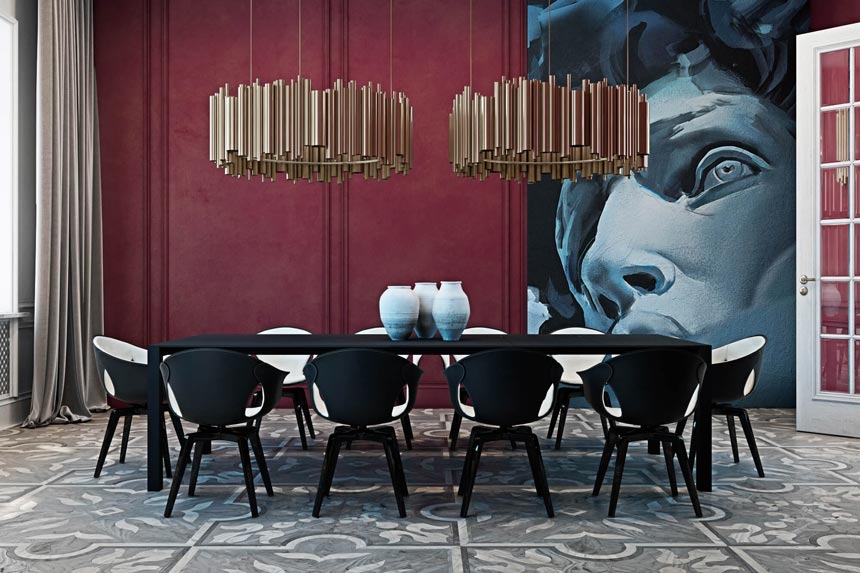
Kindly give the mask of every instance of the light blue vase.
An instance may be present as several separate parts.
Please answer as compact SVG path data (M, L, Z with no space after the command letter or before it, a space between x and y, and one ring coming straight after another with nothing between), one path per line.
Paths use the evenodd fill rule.
M404 340L408 339L417 321L419 314L419 299L409 286L389 286L379 299L379 311L381 321L391 340Z
M438 292L437 286L435 282L420 282L415 284L413 291L418 297L419 301L419 316L414 331L418 338L426 339L433 338L437 330L432 315L432 311L433 303Z
M443 340L450 341L459 340L468 322L470 311L469 299L463 289L460 281L443 281L433 303L432 315L438 330Z

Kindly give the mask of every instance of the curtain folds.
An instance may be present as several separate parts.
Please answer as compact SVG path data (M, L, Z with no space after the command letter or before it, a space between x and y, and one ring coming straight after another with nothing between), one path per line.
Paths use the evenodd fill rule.
M97 376L91 340L103 330L102 252L101 203L97 105L94 61L92 0L39 0L37 73L37 212L34 371L31 411L24 425L28 427L86 420L91 410L105 407L105 394Z

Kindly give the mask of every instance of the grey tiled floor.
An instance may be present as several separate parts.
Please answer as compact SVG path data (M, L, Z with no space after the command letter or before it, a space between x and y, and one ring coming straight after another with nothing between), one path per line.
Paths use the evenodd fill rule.
M459 519L455 489L463 454L445 448L450 410L414 411L415 450L402 452L411 494L407 502L408 518L398 519L383 454L375 449L349 451L340 461L331 497L324 504L320 520L309 516L329 425L317 418L319 434L308 453L301 451L291 411L278 412L263 423L263 440L277 495L269 499L259 487L260 519L249 518L236 451L226 443L205 460L195 498L181 494L172 519L161 518L166 492L148 493L145 486L145 423L141 419L134 428L126 465L117 465L118 439L100 480L91 476L107 418L105 414L82 425L0 430L0 572L21 571L81 572L192 571L263 572L318 571L502 571L724 572L731 571L860 571L860 440L795 433L793 410L755 410L752 417L768 478L759 480L742 443L740 464L732 464L725 424L715 419L715 491L701 494L705 517L695 520L684 489L676 499L668 494L663 458L646 454L644 447L631 448L616 519L607 519L608 488L596 499L590 493L602 442L599 420L586 410L571 411L564 448L556 453L548 440L541 440L557 517L549 520L531 487L525 452L502 448L485 450L469 519ZM545 434L546 422L535 425L539 435Z

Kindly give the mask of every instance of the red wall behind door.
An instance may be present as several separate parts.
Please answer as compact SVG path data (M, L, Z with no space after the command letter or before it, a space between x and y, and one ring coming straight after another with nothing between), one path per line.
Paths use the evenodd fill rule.
M856 0L811 0L810 4L811 30L819 30L853 23L860 22L860 1Z
M232 0L95 0L95 53L99 92L105 269L105 333L137 343L210 332L252 332L278 325L291 325L322 333L350 332L379 324L377 302L386 285L431 280L462 280L472 303L472 324L525 332L525 186L493 180L481 182L456 178L448 162L447 116L454 95L469 81L469 4L461 0L394 1L394 87L409 94L414 108L414 170L383 182L355 180L345 184L270 182L228 178L208 162L208 96L226 82L232 89L249 78L249 3ZM302 6L302 73L321 89L340 77L389 86L388 0L305 0ZM487 93L499 76L519 76L525 71L525 0L474 0L474 88ZM264 82L298 75L297 0L255 0L253 74ZM430 406L448 404L439 361L427 356L419 405Z

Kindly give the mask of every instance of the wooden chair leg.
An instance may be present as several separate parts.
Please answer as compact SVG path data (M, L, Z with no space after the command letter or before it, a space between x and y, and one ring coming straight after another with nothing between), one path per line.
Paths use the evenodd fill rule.
M119 460L119 463L125 463L127 449L133 417L133 414L127 414L124 418L124 422Z
M628 442L622 438L618 440L617 451L611 496L608 517L615 517L617 504L618 500L628 446Z
M473 454L469 469L469 474L466 478L460 515L463 518L468 517L468 510L470 503L473 489L475 482L483 445L481 438L476 434L474 441Z
M299 389L298 398L303 414L304 420L311 439L315 439L316 436L306 396L303 389Z
M322 502L326 494L326 490L329 479L329 473L332 463L332 459L335 447L340 438L335 434L331 434L328 439L322 465L319 482L312 512L313 517L318 518L320 513ZM333 469L331 473L333 474Z
M400 419L406 445L408 450L412 450L412 444L414 437L412 428L411 421L408 414L404 414Z
M165 475L167 478L171 478L171 472L170 449L166 431L166 423L162 415L161 420L162 431L161 436L161 451L163 458L164 467L165 471Z
M765 475L759 453L748 414L745 410L741 410L738 415L740 419L745 436L759 477L763 478Z
M537 458L534 451L528 440L526 443L526 450L531 471L534 485L537 496L543 497L544 493L542 489L542 483L539 477L539 470L537 466Z
M610 432L607 436L593 489L592 496L596 496L599 495L612 455L615 446L616 438L614 433Z
M458 412L454 412L452 420L450 432L449 431L450 450L455 450L462 420L462 416Z
M189 497L193 497L195 495L196 487L203 455L203 442L198 441L195 446L193 452L192 468L189 480L189 484L188 493Z
M558 429L556 437L555 446L556 450L560 449L569 406L569 404L566 400L561 406L558 422Z
M392 430L390 437L390 442L392 449L393 457L399 480L402 493L406 498L409 495L402 458L400 452L399 445L397 441L396 436Z
M296 418L298 429L303 450L308 450L308 447L303 420L303 412L300 403L294 401L294 411Z
M559 397L557 397L556 402L553 407L553 409L546 437L548 439L552 439L553 433L560 409Z
M180 418L173 413L172 411L168 411L168 413L175 431L181 447L185 442L185 434L183 426Z
M388 466L393 489L395 496L400 518L406 517L405 503L400 481L399 473L394 462L394 455L392 449L390 438L384 438L382 442Z
M734 463L739 463L739 454L734 417L732 414L727 414L726 417L730 439Z
M259 516L259 511L257 506L254 481L251 465L248 443L244 437L239 437L238 444L243 471L247 494L251 512L251 516L255 518Z
M259 435L256 433L252 433L249 437L255 457L258 468L268 496L270 497L274 496L274 493L264 453Z
M678 494L677 481L674 465L674 452L671 441L662 441L666 466L670 484L671 495L675 498Z
M463 466L461 473L457 494L458 496L462 496L467 481L471 471L471 464L474 454L475 427L470 433L470 434Z
M103 439L103 441L94 474L94 478L99 478L105 462L120 416L119 412L112 409L108 422Z
M194 445L194 440L186 440L186 443L182 446L178 460L175 474L171 486L164 514L165 519L171 517L172 513L186 467L189 460L190 451Z
M610 428L607 420L604 416L600 416L601 423L603 431L604 437L604 438L608 438Z
M537 478L541 485L541 489L543 493L542 497L544 501L545 507L548 517L554 517L554 509L552 504L550 492L546 475L546 470L543 461L539 443L536 436L532 435L527 443L531 442L536 460L536 467L538 471Z
M688 460L686 450L682 439L677 439L675 443L675 450L678 456L679 463L692 504L694 508L695 516L702 517L702 511L698 496L698 494L692 474L691 465Z
M697 429L695 423L694 424L691 434L689 449L689 466L691 470L694 468L697 451L698 443L698 434Z

